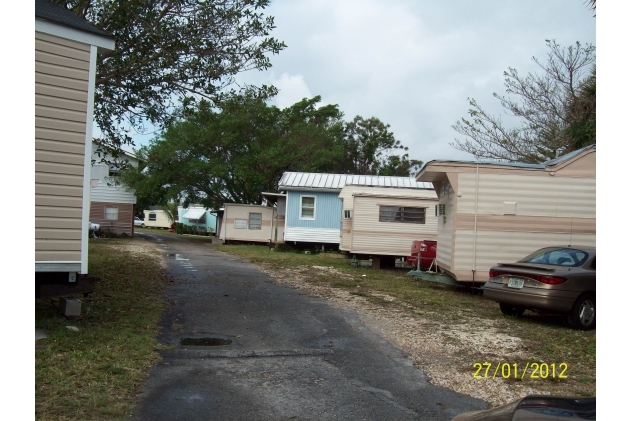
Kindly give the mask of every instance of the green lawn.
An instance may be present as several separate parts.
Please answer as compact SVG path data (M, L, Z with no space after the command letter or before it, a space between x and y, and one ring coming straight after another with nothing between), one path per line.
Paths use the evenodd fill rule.
M156 336L158 319L166 304L162 295L163 286L167 280L166 274L161 268L157 255L130 252L128 248L139 242L132 239L110 239L106 240L91 240L89 252L89 274L100 277L102 281L96 284L95 292L87 298L82 298L82 318L75 320L67 320L59 315L56 309L57 299L36 299L36 328L46 329L50 337L36 342L36 419L44 420L122 419L134 406L134 397L149 369L158 358ZM76 332L66 329L68 325L77 326L81 331Z

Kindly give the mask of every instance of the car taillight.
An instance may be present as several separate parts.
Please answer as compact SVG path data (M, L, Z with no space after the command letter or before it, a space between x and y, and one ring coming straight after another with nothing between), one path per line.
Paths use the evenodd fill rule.
M545 276L540 276L538 280L543 283L554 285L560 284L567 281L567 279L562 277L543 275Z
M500 271L491 269L490 271L489 269L489 278L491 278L507 273L504 271Z

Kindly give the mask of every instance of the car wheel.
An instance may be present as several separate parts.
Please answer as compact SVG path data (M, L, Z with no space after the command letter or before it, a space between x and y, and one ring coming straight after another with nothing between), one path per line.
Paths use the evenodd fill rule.
M568 316L568 322L573 328L583 330L590 330L596 327L596 300L594 294L583 294L576 300L570 313Z
M141 228L145 228L145 224L143 223L139 226L141 226Z
M499 303L500 309L503 314L510 316L514 316L518 317L522 315L525 311L524 307L517 306L505 303Z

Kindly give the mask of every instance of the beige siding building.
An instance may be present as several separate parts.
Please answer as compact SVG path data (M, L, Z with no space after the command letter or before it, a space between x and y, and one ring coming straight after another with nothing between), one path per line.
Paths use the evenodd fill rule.
M167 229L171 227L172 223L169 219L166 212L160 209L151 209L147 210L144 210L144 222L146 227L153 228L162 228Z
M62 272L87 274L90 192L91 147L97 48L114 49L114 42L111 36L64 8L45 0L36 0L35 24L35 272Z
M236 204L226 203L224 208L217 234L223 243L236 242L252 242L265 243L282 242L282 232L284 229L284 219L277 218L277 208L264 205L258 205Z
M426 164L417 176L417 181L432 181L442 207L438 223L437 263L440 269L461 281L487 282L489 268L499 263L514 262L542 247L560 245L596 246L596 147L593 145L541 164L511 164L447 161L432 161Z
M355 254L360 254L403 257L409 255L411 247L413 241L426 239L435 240L437 235L437 218L434 213L434 207L438 203L436 194L434 190L418 188L378 187L367 187L348 185L341 190L339 197L343 202L340 250Z

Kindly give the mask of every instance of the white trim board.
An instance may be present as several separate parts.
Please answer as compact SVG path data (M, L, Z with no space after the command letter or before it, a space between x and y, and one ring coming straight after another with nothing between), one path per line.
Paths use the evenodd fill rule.
M114 40L94 34L89 33L37 18L35 20L35 31L52 35L78 42L91 45L109 50L114 50L115 46Z

